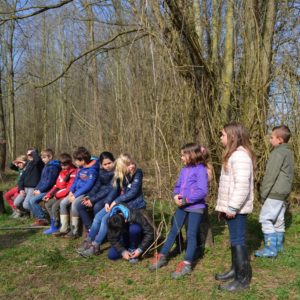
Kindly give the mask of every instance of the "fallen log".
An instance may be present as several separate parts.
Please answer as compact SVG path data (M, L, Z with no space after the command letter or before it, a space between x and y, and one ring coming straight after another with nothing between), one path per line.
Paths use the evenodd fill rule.
M18 226L14 227L0 227L0 230L33 230L42 229L49 228L49 226L23 226L19 227L21 226Z

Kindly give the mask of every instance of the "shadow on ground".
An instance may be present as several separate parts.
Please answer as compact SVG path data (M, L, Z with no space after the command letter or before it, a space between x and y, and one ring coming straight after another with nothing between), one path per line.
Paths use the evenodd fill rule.
M0 234L0 250L3 250L8 248L12 248L22 243L27 240L30 236L34 235L39 231L33 230L27 230L11 231L13 230L6 231L2 231L1 229Z

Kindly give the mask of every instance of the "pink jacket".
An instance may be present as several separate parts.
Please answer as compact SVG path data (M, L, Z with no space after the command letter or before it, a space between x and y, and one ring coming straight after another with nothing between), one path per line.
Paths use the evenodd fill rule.
M218 196L216 211L223 212L228 212L229 207L237 209L236 213L241 214L246 214L251 213L253 209L254 189L254 181L253 164L251 159L246 149L240 146L231 156L228 161L227 171L226 172L222 166L222 168L219 185Z

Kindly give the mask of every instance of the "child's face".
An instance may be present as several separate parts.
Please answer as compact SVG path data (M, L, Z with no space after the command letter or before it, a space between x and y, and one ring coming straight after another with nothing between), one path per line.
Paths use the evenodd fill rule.
M23 169L25 165L25 163L21 162L17 162L17 165L19 169Z
M41 158L45 165L46 164L53 158L50 156L46 155L42 155Z
M85 163L84 160L81 160L75 159L75 161L74 161L76 166L79 167L83 167Z
M100 165L100 167L106 171L110 172L111 171L113 170L114 166L114 162L111 160L107 158L105 158Z
M227 141L228 143L227 138L227 134L224 129L223 129L220 134L220 139L221 143L224 148L227 146Z
M28 152L27 150L27 159L30 161L34 160L33 159L32 152L30 149Z
M275 147L283 143L283 139L280 137L278 137L278 134L277 136L275 131L273 131L270 138L270 142L273 147Z
M132 174L134 173L136 169L136 165L134 163L130 163L127 167L127 171Z
M70 164L68 163L60 163L61 169L63 170L67 170L70 166Z
M189 161L188 155L182 151L181 150L181 155L180 155L182 163L185 165L189 164L188 163L188 159Z

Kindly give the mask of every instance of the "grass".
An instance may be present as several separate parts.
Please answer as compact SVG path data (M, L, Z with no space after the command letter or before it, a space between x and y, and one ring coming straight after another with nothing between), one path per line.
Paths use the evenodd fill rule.
M150 258L145 258L139 264L131 265L125 261L110 262L107 258L108 243L102 246L103 253L99 256L88 259L81 258L75 251L81 241L73 241L42 235L40 230L18 231L8 231L0 230L0 299L147 299L248 299L300 299L300 209L296 208L288 215L286 239L284 252L275 259L256 259L252 256L253 277L250 289L241 293L232 294L220 292L217 287L218 283L214 279L214 273L227 269L230 264L230 251L228 247L228 232L225 226L218 224L214 215L211 216L215 241L214 247L205 251L204 258L198 262L191 276L178 280L172 280L170 274L183 256L178 256L170 260L167 266L154 273L149 272L147 268ZM258 248L262 239L256 211L249 217L248 236L250 251ZM0 215L0 227L28 225L31 221L10 220L9 215ZM165 205L166 212L170 213L170 205ZM157 207L162 204L157 202Z

